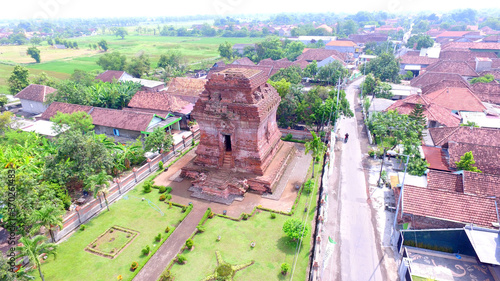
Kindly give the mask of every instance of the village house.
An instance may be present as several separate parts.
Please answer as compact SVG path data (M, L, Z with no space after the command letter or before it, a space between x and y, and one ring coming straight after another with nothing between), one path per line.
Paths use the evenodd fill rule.
M179 122L182 118L171 116L161 117L153 113L137 112L132 111L111 109L55 102L54 101L40 117L41 120L49 120L59 112L69 114L80 111L88 113L92 118L94 127L94 131L98 134L104 134L115 139L118 142L124 143L128 141L133 141L139 138L143 139L155 129L160 128L166 131L176 130L180 130Z
M193 120L189 117L194 106L194 103L189 102L178 97L171 95L166 91L154 92L141 91L136 93L130 101L127 107L122 110L127 111L151 113L163 118L167 118L171 116L175 116L181 118L179 121L179 128L175 129L188 129L188 122ZM197 99L199 97L193 97L193 99Z
M330 50L334 50L338 51L342 53L350 53L354 54L355 57L357 57L361 51L361 47L360 47L355 43L351 41L347 40L335 40L337 41L332 41L326 44L325 49Z
M170 81L165 89L160 92L165 92L169 95L183 100L193 104L198 100L199 96L205 88L204 87L208 79L198 79L182 77L175 77Z
M124 71L107 70L97 76L96 75L96 79L105 82L113 83L114 81L119 82L124 82L129 81L141 84L141 90L144 91L156 92L162 90L165 86L164 82L145 79L135 78L131 75Z
M48 95L53 93L57 91L57 90L51 87L43 85L34 84L30 84L13 97L20 99L23 111L34 114L39 114L44 112L48 107L46 103Z
M316 61L319 65L324 59L328 61L322 64L326 64L334 60L340 61L345 66L345 62L349 60L348 58L348 54L340 52L336 50L318 49L308 49L306 48L301 55L296 58L296 61L305 61L309 62Z

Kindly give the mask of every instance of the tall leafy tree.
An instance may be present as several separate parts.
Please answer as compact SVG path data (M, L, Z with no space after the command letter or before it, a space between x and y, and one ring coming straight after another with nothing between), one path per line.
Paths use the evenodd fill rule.
M322 142L320 137L315 134L315 132L311 131L312 136L313 136L312 140L309 141L305 143L305 149L306 153L312 152L313 160L312 178L313 176L314 178L314 167L315 162L317 162L320 156L324 151L326 147L324 143Z
M104 39L98 42L98 44L99 48L106 52L109 49L107 41L105 41Z
M378 78L382 81L386 81L398 83L399 81L399 68L400 70L399 61L392 54L384 53L376 58L369 61L366 65L366 73L372 73L374 77Z
M229 60L233 57L232 45L228 41L224 41L226 42L220 44L218 48L219 54L220 56Z
M111 53L107 53L101 56L96 63L96 64L100 66L105 70L116 70L121 71L125 70L127 64L126 61L126 56L117 51Z
M109 210L109 205L106 194L109 192L110 181L112 180L112 176L108 175L104 170L99 173L91 176L87 178L86 182L86 186L88 189L92 189L95 198L102 196L104 198L108 212Z
M33 223L33 226L30 232L33 234L38 233L43 226L48 231L53 242L55 242L55 238L53 232L53 228L58 225L62 230L63 226L63 219L62 217L65 213L61 208L57 207L52 204L45 204L40 209L33 212L30 218L31 223Z
M172 146L173 142L173 137L172 135L165 132L164 129L160 128L156 128L153 132L148 135L145 140L145 150L148 151L156 150L156 151L160 152L161 149L168 149Z
M129 34L128 33L126 29L122 27L119 27L115 32L115 36L120 37L121 37L123 40L125 36Z
M142 53L138 56L136 56L132 58L131 62L127 65L126 70L127 68L127 72L136 77L141 77L149 72L151 67L150 64L149 56L144 53Z
M29 78L28 80L29 73L28 69L17 64L14 68L12 73L8 80L10 94L14 95L16 94L25 88L29 85Z
M425 127L427 123L427 120L424 114L424 109L422 104L416 104L415 107L409 115L409 119L414 121L418 123L420 126Z
M475 172L480 173L482 173L482 171L477 168L478 167L474 166L475 162L474 157L472 151L468 151L470 152L466 152L461 158L459 162L455 162L456 166L457 166L457 170L463 170Z
M44 243L47 238L41 235L37 235L31 239L26 237L21 237L18 242L22 244L14 249L19 252L17 257L27 257L31 263L35 265L39 272L40 278L45 281L44 276L41 270L41 264L39 255L43 254L52 255L56 256L57 245L53 243Z
M297 84L301 82L302 78L302 71L300 67L296 65L292 65L292 66L285 68L279 69L270 79L273 81L279 81L283 79L293 84Z
M328 84L335 85L337 84L339 79L341 80L348 76L349 72L339 61L334 61L320 68L316 76L316 79Z
M54 122L53 129L58 133L62 132L67 125L71 129L75 130L79 130L85 133L92 131L94 127L92 117L86 112L79 111L69 114L59 112L54 116L50 118L50 121Z
M303 236L306 236L309 232L310 229L309 226L304 224L300 219L294 218L289 218L284 222L282 230L287 236L295 241L295 240L299 239Z
M28 47L26 54L32 57L36 62L36 63L40 63L41 60L40 51L38 48L34 47L30 47L29 49Z

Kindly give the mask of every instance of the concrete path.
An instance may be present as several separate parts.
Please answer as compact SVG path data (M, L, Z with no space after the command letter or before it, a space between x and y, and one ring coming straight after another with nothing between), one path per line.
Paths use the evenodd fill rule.
M206 211L205 209L195 206L192 210L179 226L174 231L171 235L151 258L141 270L137 276L132 280L137 281L156 281L165 269L167 265L179 252L184 245L186 241L195 230Z
M332 251L322 250L323 259L320 264L319 280L357 280L361 281L370 280L385 280L385 269L382 262L383 258L379 240L375 232L374 217L368 199L366 179L362 164L362 154L360 144L360 136L362 129L361 122L355 118L343 118L339 124L339 141L335 146L337 147L336 168L330 178L330 183L326 190L329 201L326 228L325 233L338 243L330 247L334 247ZM356 103L356 89L362 80L357 80L345 90L353 112L360 107ZM349 139L347 143L342 143L345 133L349 133ZM328 237L324 237L322 241L327 241Z

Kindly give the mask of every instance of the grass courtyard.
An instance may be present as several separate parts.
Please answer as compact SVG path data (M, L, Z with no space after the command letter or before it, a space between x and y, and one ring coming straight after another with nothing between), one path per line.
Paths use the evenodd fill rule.
M303 239L300 251L295 262L297 243L287 238L282 230L283 223L291 216L276 214L276 218L272 219L269 211L257 210L254 216L247 220L235 221L225 218L216 216L212 219L208 219L204 225L207 229L202 233L196 234L193 239L194 243L194 251L185 250L183 254L188 259L185 265L174 264L171 271L176 281L199 281L213 273L217 266L215 251L219 251L224 261L233 265L244 264L253 260L254 264L235 273L234 280L240 281L249 280L290 280L290 273L284 277L280 272L281 263L287 263L292 266L296 261L293 280L305 280L309 261L309 256L311 245L311 236L313 229L312 224L308 236ZM303 193L297 203L295 213L290 217L302 219L310 224L314 216L318 189L317 186L310 195ZM317 180L321 174L321 165L316 163L315 169ZM255 241L254 249L249 245ZM219 234L222 240L216 241Z
M117 275L122 275L124 280L129 280L134 273L130 271L131 263L135 261L141 265L145 264L148 257L141 254L141 249L149 245L152 251L160 247L160 243L155 241L155 236L161 233L163 237L161 242L165 241L165 228L177 225L183 214L180 207L172 207L170 210L168 204L158 201L159 195L158 190L154 189L150 194L142 194L142 183L134 189L127 193L128 199L123 198L111 205L109 212L105 210L97 217L88 222L84 231L79 230L59 245L56 259L51 257L41 266L46 280L76 281L85 280L117 280ZM109 236L109 229L114 226L118 226L139 232L137 236L113 259L85 251L86 247L104 233L109 237L110 244L104 243L97 246L99 250L106 252L117 248L126 243L128 238L115 230L113 234L121 234L117 236ZM147 200L142 202L141 198L145 198L157 205L164 215L150 205Z

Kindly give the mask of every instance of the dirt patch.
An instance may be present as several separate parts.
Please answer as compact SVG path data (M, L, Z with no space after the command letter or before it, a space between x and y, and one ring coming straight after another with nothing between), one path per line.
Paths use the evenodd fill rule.
M117 226L113 226L105 232L99 236L91 243L84 249L91 253L107 258L113 259L131 243L140 232Z

